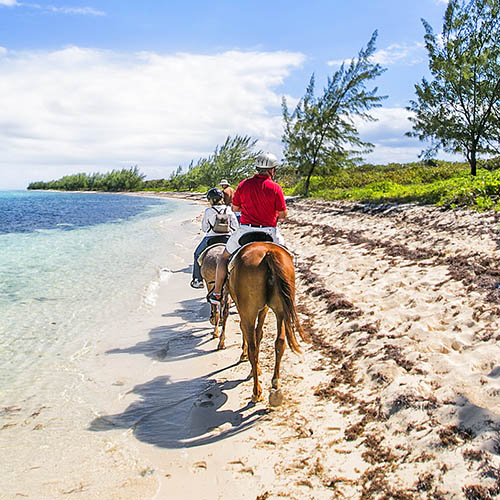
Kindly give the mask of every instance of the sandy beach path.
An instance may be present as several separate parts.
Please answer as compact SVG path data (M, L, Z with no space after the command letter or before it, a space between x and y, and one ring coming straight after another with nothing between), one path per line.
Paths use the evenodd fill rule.
M266 404L250 405L249 363L237 364L241 340L236 313L229 318L227 350L216 351L216 341L211 339L203 293L187 288L188 274L174 273L158 303L165 311L148 326L149 334L133 348L133 355L150 358L141 375L143 382L132 389L128 408L121 400L121 411L104 419L133 429L142 457L146 458L159 485L155 498L250 499L404 498L492 498L500 492L500 388L498 232L496 216L415 206L381 207L313 201L290 202L289 220L281 227L288 244L296 256L298 300L303 322L312 339L299 357L286 350L282 366L283 406L272 410ZM265 327L261 357L263 385L267 399L273 367L274 319L271 313Z

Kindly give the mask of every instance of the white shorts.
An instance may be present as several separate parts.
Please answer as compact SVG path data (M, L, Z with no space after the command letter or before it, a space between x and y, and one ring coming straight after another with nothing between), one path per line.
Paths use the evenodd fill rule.
M229 239L226 244L226 249L228 253L232 254L241 247L239 240L242 235L251 232L264 232L272 237L273 242L284 246L284 240L279 230L275 227L254 227L246 225L240 225L236 231L232 233Z

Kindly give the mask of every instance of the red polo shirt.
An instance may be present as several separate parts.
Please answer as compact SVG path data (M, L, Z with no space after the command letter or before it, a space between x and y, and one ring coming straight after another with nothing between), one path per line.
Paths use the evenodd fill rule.
M257 174L252 177L241 182L238 187L233 197L232 204L241 207L241 215L240 224L261 225L267 227L276 227L278 212L286 210L286 204L281 186L273 181L266 175L261 175Z

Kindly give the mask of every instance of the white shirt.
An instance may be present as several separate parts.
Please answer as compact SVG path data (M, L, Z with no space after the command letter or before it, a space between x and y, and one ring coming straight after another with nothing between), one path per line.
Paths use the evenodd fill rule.
M216 205L211 207L206 208L203 216L202 223L202 229L206 234L206 236L214 236L224 234L229 234L236 230L239 226L238 220L233 212L232 213L231 207L224 205ZM216 213L224 213L224 210L228 217L230 229L229 233L218 233L214 232L212 228L215 226L216 220Z

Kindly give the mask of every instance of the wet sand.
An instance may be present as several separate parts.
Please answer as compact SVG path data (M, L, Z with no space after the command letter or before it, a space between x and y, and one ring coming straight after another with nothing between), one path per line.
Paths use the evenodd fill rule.
M96 461L79 475L77 462L69 466L63 455L49 460L60 467L59 480L37 492L23 488L22 479L34 462L18 460L17 484L4 498L20 498L14 493L33 498L184 498L215 499L446 498L490 498L500 493L500 413L498 221L495 215L412 206L376 206L310 201L290 201L288 221L280 227L296 260L299 311L312 340L300 357L286 350L282 364L282 384L285 400L281 407L271 409L266 402L252 406L248 363L239 363L241 337L234 308L229 318L226 349L217 352L203 291L189 288L191 253L199 238L196 220L186 223L186 239L179 248L176 272L160 285L158 304L146 315L117 320L117 330L104 340L92 364L93 384L109 394L92 417L81 415L77 438L89 443L78 459ZM267 401L274 361L274 319L271 313L265 327L261 358L263 393ZM49 450L57 433L48 437Z

